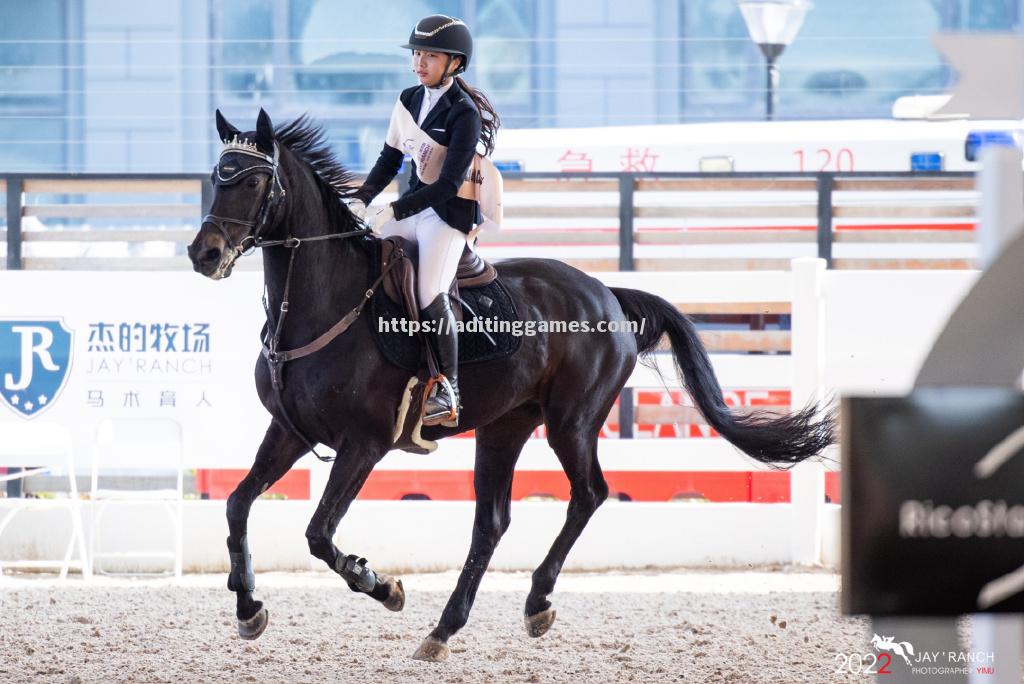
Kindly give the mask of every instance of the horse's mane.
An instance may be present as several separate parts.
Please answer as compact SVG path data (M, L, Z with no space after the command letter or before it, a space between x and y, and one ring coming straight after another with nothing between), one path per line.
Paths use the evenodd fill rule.
M349 197L359 188L355 175L346 169L336 157L331 149L322 126L314 122L304 113L301 117L275 128L275 137L279 143L285 146L299 159L311 168L333 225L343 225L352 220L351 214L343 209L342 200Z

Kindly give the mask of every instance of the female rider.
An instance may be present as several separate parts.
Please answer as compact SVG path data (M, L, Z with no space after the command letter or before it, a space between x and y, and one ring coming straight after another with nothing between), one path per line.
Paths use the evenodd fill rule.
M366 207L396 177L406 153L412 156L414 166L408 191L377 213L373 220L373 229L384 236L397 235L418 243L419 259L417 286L421 320L428 327L424 332L438 362L440 374L424 409L423 425L457 425L460 406L458 382L458 338L448 293L467 242L467 236L483 219L472 178L466 176L473 166L478 144L482 145L486 156L492 152L500 121L487 97L457 76L466 70L472 54L473 40L463 21L444 15L431 15L418 22L403 48L412 50L412 67L421 84L403 90L394 108L385 145L350 207L361 220L366 216Z

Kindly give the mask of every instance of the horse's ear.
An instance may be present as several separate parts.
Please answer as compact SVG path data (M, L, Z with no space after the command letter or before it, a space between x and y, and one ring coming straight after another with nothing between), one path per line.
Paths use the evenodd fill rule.
M241 133L238 129L226 120L218 108L216 111L216 125L219 137L222 142L226 142Z
M261 108L257 119L256 136L256 142L257 146L269 152L273 149L274 134L273 131L273 125L269 116L265 110Z

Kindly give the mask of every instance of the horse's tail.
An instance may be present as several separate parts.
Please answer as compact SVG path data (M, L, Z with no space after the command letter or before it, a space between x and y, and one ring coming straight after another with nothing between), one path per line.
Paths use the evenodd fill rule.
M795 464L820 453L835 441L835 416L830 413L817 420L818 407L813 404L794 414L781 416L763 411L742 415L735 414L725 404L720 386L707 353L692 322L669 302L655 295L634 289L610 288L630 320L642 325L637 335L638 350L643 355L653 351L664 333L669 337L677 370L701 413L710 425L732 444L756 460L771 464Z
M911 656L915 655L913 645L909 642L905 641L903 642L899 642L899 645L902 646L905 651Z

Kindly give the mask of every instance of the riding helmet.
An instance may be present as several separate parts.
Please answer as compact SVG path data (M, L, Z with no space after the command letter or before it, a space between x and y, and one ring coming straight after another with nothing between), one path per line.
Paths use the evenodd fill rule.
M453 55L459 55L463 57L462 63L455 74L465 71L472 56L473 40L469 30L461 19L439 14L429 16L422 19L416 24L407 43L400 46L405 49L445 53Z

